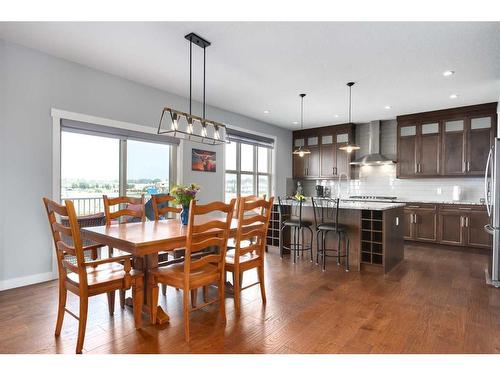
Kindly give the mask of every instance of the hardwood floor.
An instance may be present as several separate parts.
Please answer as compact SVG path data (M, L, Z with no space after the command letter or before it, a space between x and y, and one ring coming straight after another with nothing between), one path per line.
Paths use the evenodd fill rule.
M241 318L237 318L234 313L232 296L226 299L227 321L225 326L220 322L216 305L191 313L191 341L189 345L184 342L181 292L169 287L166 301L160 293L160 303L171 316L170 323L159 329L144 319L143 329L135 331L131 309L122 310L116 305L114 317L109 317L106 296L91 298L84 353L494 353L500 353L500 291L485 285L484 278L487 256L483 253L473 253L452 248L415 245L407 245L405 249L405 261L386 276L369 272L359 273L354 271L346 273L332 261L324 273L304 256L295 267L288 256L282 260L275 252L268 253L266 264L267 306L262 306L258 286L242 292ZM53 333L56 320L57 299L56 281L0 292L0 353L74 353L78 321L66 314L60 339L56 339ZM68 306L73 311L77 311L77 300L70 294ZM253 282L254 275L245 276L244 285Z

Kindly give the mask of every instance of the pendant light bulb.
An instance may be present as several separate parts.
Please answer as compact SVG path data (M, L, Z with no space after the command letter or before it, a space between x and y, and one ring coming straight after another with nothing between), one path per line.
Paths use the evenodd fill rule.
M187 126L187 133L189 134L193 134L193 121L191 117L188 117L187 120L188 125Z
M171 117L172 119L171 129L175 131L179 130L178 129L178 118L176 113L173 113Z
M202 137L207 137L207 131L206 124L204 121L202 124L202 129L201 133Z
M218 125L214 125L214 135L215 139L220 140L220 131Z
M301 157L304 157L305 154L304 153L301 149L298 154L300 158Z

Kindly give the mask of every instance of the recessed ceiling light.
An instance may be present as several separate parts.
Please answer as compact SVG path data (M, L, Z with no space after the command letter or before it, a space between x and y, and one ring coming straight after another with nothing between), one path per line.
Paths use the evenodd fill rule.
M271 112L268 110L264 110L263 112L264 114L268 114Z
M335 114L334 117L337 118L340 116L337 114Z
M451 70L446 70L448 71L443 72L443 76L448 77L453 76L451 75L455 74L455 72Z
M387 110L391 109L393 107L389 105L386 105L384 108Z
M456 94L452 94L448 97L450 97L450 99L457 99L458 97L458 95Z
M299 124L299 122L297 121L293 121L292 124L295 125Z

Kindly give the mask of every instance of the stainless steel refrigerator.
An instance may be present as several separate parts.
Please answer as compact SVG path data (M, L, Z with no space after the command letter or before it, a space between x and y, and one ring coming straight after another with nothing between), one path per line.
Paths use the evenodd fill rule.
M487 282L496 287L500 287L500 138L495 138L494 144L491 148L489 152L485 173L485 178L484 182L485 188L485 198L488 215L490 218L490 223L485 226L485 229L493 238L492 254L491 255L488 269Z

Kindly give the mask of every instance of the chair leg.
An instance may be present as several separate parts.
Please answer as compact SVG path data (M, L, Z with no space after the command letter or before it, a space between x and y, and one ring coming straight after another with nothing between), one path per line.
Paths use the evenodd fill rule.
M188 344L190 341L190 331L189 312L190 307L189 304L189 290L187 289L183 289L183 308L184 326L185 340Z
M86 325L87 321L88 305L88 296L80 296L79 321L78 335L76 349L76 354L81 354L82 352L85 335Z
M223 275L221 275L221 279L219 283L218 291L219 295L219 307L221 318L224 323L226 322L225 301L225 285L226 273L227 272L223 271Z
M235 269L233 273L234 294L234 301L236 314L240 314L241 300L241 283L240 285L241 276L239 273L239 269Z
M319 263L319 256L321 244L320 243L320 235L322 235L322 232L319 230L317 230L316 235L316 242L317 246L316 253L316 265L320 264Z
M154 278L151 278L149 282L150 284L150 320L151 324L156 324L157 312L158 301L158 297L159 291L158 284Z
M263 304L266 304L266 294L265 287L264 268L264 264L261 264L258 268L257 270L258 274L259 283L261 294L261 296Z
M59 285L59 297L58 312L55 331L55 336L59 336L61 331L64 318L66 302L67 298L67 290L64 285L64 282L60 282Z
M323 234L322 253L322 258L323 266L322 270L325 271L326 271L326 239L328 232L329 231L325 231Z
M108 307L109 313L112 317L113 313L114 315L115 297L115 292L117 291L107 292L108 303Z
M203 299L204 303L208 303L208 286L203 286Z
M135 328L139 330L142 326L142 307L144 299L143 284L143 278L136 278L134 284L132 288L133 309Z
M167 285L165 284L161 284L162 294L164 296L166 296L167 290Z
M341 257L340 259L341 253L341 236L340 232L337 232L338 241L337 242L337 265L338 265L342 264L340 263Z
M192 289L190 290L191 300L191 304L192 308L196 308L197 302L197 294L198 290L196 289Z
M308 229L310 233L310 242L309 246L310 256L310 262L313 262L313 232L311 228L309 226Z
M346 261L345 259L346 265L346 269L345 267L346 272L349 272L350 268L349 267L349 250L350 242L349 238L346 233L345 235L346 245Z
M125 304L126 290L124 289L120 289L119 293L120 295L120 305L121 309L123 309L125 308Z

